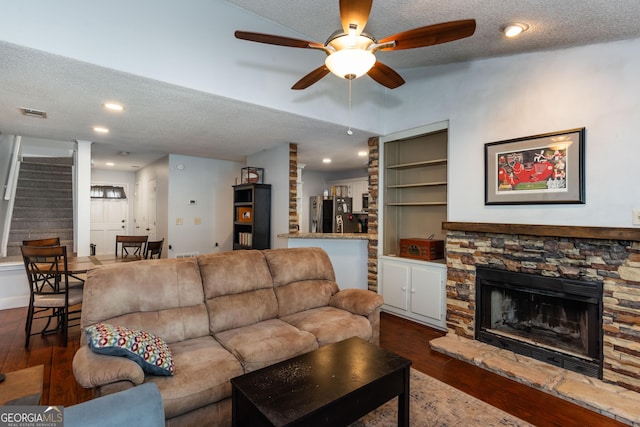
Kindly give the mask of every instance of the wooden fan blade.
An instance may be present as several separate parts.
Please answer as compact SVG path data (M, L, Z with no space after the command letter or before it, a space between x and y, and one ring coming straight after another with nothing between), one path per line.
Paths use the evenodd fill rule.
M340 0L340 15L344 33L349 34L350 27L352 24L356 26L355 29L356 35L360 35L363 31L365 27L369 17L372 5L372 0Z
M474 34L476 27L476 22L474 19L464 20L448 22L418 28L393 35L377 41L381 44L396 41L395 47L384 48L381 50L398 50L416 48L434 45L449 42L471 36Z
M306 89L308 87L312 85L330 73L330 71L324 64L306 75L293 85L291 89L296 90Z
M323 49L324 45L320 43L281 36L260 33L241 31L235 31L235 37L239 39L268 44L291 47L302 48L318 48Z
M391 68L384 64L378 61L377 60L373 67L369 70L367 74L374 80L380 84L390 89L394 89L404 84L405 82L403 78L395 71Z

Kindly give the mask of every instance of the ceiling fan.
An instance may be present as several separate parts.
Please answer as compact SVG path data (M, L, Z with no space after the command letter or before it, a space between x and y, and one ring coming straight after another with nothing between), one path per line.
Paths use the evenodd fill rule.
M307 88L332 72L339 77L352 80L366 74L383 86L393 89L405 83L404 79L395 71L375 58L374 52L418 48L454 41L471 36L475 32L476 24L474 19L454 21L426 26L403 32L378 40L363 32L371 10L373 0L340 0L340 13L342 29L335 31L327 40L325 44L281 36L243 31L235 31L236 38L250 41L282 46L323 50L327 56L324 64L309 73L293 85L292 89L298 90Z

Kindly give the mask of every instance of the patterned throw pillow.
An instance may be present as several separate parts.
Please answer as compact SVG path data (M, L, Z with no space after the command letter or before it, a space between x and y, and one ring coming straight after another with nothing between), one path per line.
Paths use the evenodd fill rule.
M173 375L175 368L171 352L166 342L161 338L150 333L104 323L99 323L85 329L87 342L92 351L99 354L123 356L139 364L144 371L149 374L167 376Z

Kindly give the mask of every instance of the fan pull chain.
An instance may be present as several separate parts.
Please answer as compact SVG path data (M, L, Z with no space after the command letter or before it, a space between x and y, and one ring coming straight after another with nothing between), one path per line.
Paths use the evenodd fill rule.
M347 134L352 136L353 132L351 128L351 119L352 99L352 79L348 79L349 83L348 102L348 127Z

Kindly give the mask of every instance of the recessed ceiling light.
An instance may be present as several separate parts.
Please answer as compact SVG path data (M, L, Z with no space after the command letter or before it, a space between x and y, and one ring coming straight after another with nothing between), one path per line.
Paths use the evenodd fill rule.
M120 104L113 102L107 102L103 104L103 107L109 110L114 111L123 111L125 107Z
M358 152L358 156L363 157L368 156L368 151L365 151L363 150Z
M109 133L109 129L104 127L97 126L93 128L94 131L100 133Z
M510 38L518 36L529 28L528 25L520 23L514 23L508 25L504 27L503 32L505 36Z
M325 158L321 161L326 164L331 163L331 159L329 158Z

